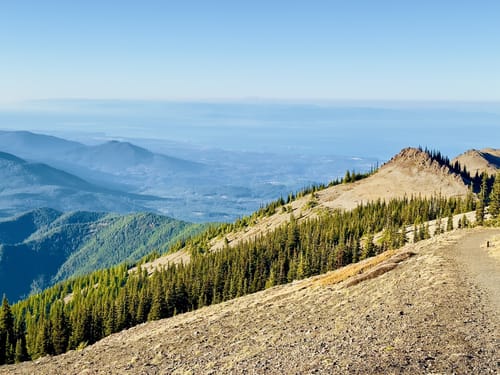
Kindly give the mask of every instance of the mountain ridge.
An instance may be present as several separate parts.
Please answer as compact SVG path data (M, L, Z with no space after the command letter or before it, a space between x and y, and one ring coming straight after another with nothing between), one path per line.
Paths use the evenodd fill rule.
M469 150L458 156L452 160L453 163L457 162L468 170L471 175L480 174L484 171L490 175L495 175L500 169L500 150L492 148L485 148L480 150L473 149Z
M0 179L2 183L0 193L0 213L4 216L11 216L21 212L42 207L51 207L61 211L74 210L115 211L121 212L128 211L144 211L146 202L154 200L159 201L163 198L121 192L89 183L81 178L43 163L33 163L8 153L0 152Z
M360 180L349 183L344 183L318 190L272 209L272 213L255 219L251 224L224 234L214 236L208 239L208 251L217 251L227 246L231 247L247 241L251 241L261 235L265 234L290 221L291 215L301 222L338 209L345 210L352 210L357 206L372 201L415 196L430 197L436 195L440 195L444 197L464 197L469 194L468 181L460 174L453 170L448 161L444 158L432 156L430 152L415 148L409 147L402 150L372 174ZM181 249L179 253L168 254L143 265L151 272L157 267L162 267L169 263L186 262L190 260L189 249Z
M326 155L322 157L299 155L290 159L289 155L210 149L195 145L187 145L161 140L129 139L106 141L106 137L88 140L89 145L46 135L27 132L0 132L0 149L33 163L43 163L76 176L93 185L117 192L140 195L131 198L116 209L105 203L115 197L96 197L90 198L79 196L53 207L65 211L77 210L138 211L151 211L193 222L230 221L254 211L261 205L280 195L285 195L309 185L336 178L348 169L366 170L377 161L373 158L354 158L350 156ZM43 197L27 195L25 200L17 199L15 207L2 215L7 216L41 206L49 206L49 197L56 203L62 202L61 196L46 188L43 192ZM99 202L102 208L81 205L83 200ZM11 202L7 199L2 202L2 195L0 190L0 207ZM156 197L148 200L143 196ZM78 202L71 208L71 202Z
M5 293L12 301L35 290L39 290L59 281L125 262L136 262L146 255L154 251L161 253L166 252L172 244L200 230L203 226L189 223L150 213L143 213L123 215L93 212L78 212L64 213L49 208L36 210L8 219L0 220L0 294Z

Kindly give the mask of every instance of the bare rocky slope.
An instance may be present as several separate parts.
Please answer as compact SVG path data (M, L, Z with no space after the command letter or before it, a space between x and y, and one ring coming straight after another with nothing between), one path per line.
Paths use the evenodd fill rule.
M498 149L487 148L480 150L469 150L453 159L452 164L458 161L461 165L466 167L473 177L476 173L480 174L484 171L491 175L496 174L500 169L500 150Z
M290 220L290 212L301 221L315 216L326 210L337 209L353 209L361 203L365 203L379 199L384 200L403 197L418 196L428 197L437 194L447 197L467 196L468 188L462 177L454 173L446 166L432 159L428 153L415 148L406 148L381 167L378 171L369 177L356 182L333 186L316 192L313 199L310 194L300 198L287 205L288 210L284 211L279 209L272 215L260 218L252 225L244 229L227 234L224 238L213 238L210 243L212 251L220 249L226 245L233 246L241 242L250 240L272 230ZM179 253L169 254L142 266L152 271L156 268L171 262L189 262L189 253L182 249Z
M500 229L477 228L472 230L456 230L323 275L282 286L171 318L144 324L111 336L80 351L73 351L57 357L46 357L30 363L0 367L0 374L304 374L318 373L335 374L497 374L500 370L499 354L500 300Z

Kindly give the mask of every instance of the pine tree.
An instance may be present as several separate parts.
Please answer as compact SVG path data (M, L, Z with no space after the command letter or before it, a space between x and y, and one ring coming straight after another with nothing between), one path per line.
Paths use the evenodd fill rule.
M356 240L354 245L352 248L352 263L354 263L358 262L360 254L359 253L360 248L360 244L359 240ZM324 271L321 271L321 273L324 273Z
M265 287L266 289L274 286L276 281L275 278L275 273L274 269L271 269L269 276L266 282Z
M306 254L300 253L299 258L297 269L297 279L302 279L307 277L311 274L310 270L310 266L308 258Z
M14 361L17 363L25 361L29 359L26 342L26 334L25 323L23 319L18 319L16 322L16 330L15 334L17 339L16 340L16 345L15 350Z
M453 215L450 211L450 213L447 219L447 225L446 230L449 231L453 230L454 229L453 226Z
M367 237L364 242L364 245L361 253L360 260L363 260L367 258L371 257L375 255L375 246L373 242L374 240L374 236L371 232Z
M5 295L3 296L2 305L0 311L0 364L13 363L14 359L15 338L14 331L14 320L13 315L11 311L9 303Z
M442 226L442 221L441 217L438 217L435 222L435 228L434 235L438 235L442 233L443 233Z
M459 223L459 228L465 228L469 227L469 220L468 220L466 215L464 214L460 220Z
M398 237L397 235L398 241L396 242L398 242L396 247L398 248L403 246L408 242L408 238L406 234L406 230L407 224L404 223L398 232Z
M298 231L297 221L292 213L290 216L290 221L288 224L288 230L287 235L286 246L289 251L293 251L296 249L300 239L299 230Z
M69 340L69 347L72 349L76 349L80 345L85 345L92 342L92 317L90 309L90 306L85 306L81 305L76 307L76 311L74 313L71 317L71 334Z
M493 219L497 219L500 215L500 172L498 172L495 178L490 196L490 200L489 211Z
M68 321L64 312L64 308L63 303L59 301L59 302L53 305L51 311L51 332L53 349L55 354L60 354L65 353L68 347L69 337L69 332Z
M419 241L420 239L420 235L417 224L415 223L413 227L413 243L415 243Z
M478 195L478 198L476 208L476 222L479 226L484 224L485 212L487 204L488 195L487 188L488 190L487 183L488 179L486 173L483 173L481 179L481 186L480 191Z
M463 211L468 212L474 210L475 206L473 189L472 185L471 185L467 192L466 198L464 202L464 204Z
M165 318L167 314L167 307L165 297L165 293L162 287L161 282L159 279L159 273L157 278L154 282L154 286L151 303L151 308L148 315L148 321L155 320Z
M137 310L136 318L137 322L142 323L147 321L147 318L150 310L151 304L151 298L146 288L143 288L140 293L139 304Z
M344 177L343 182L343 183L347 183L351 182L351 175L349 170L347 170Z
M35 343L36 357L44 356L50 354L54 354L52 342L51 328L50 321L47 317L45 313L42 313L40 319L38 323L37 333Z

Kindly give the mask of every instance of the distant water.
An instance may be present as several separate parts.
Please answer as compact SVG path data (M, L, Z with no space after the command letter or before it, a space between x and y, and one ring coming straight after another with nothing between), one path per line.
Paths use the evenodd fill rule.
M312 155L345 155L371 157L386 160L405 146L424 146L441 151L451 157L471 148L500 147L500 103L399 103L395 102L375 103L345 102L323 103L293 103L258 101L236 102L192 102L81 100L52 100L24 103L14 106L0 108L0 129L36 131L76 137L99 138L114 138L118 137L163 139L191 144L198 147L206 147L230 150Z

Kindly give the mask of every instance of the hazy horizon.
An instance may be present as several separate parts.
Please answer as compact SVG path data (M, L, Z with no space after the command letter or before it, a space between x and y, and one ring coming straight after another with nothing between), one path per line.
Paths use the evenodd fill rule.
M44 100L23 102L19 105L0 108L0 129L33 131L90 141L127 138L132 139L172 141L198 148L213 148L234 151L261 152L296 155L347 155L387 159L404 147L420 145L439 150L452 157L470 148L499 147L491 142L500 137L500 104L493 102L351 102L338 101L332 102L264 101L194 101L188 102L132 100Z

